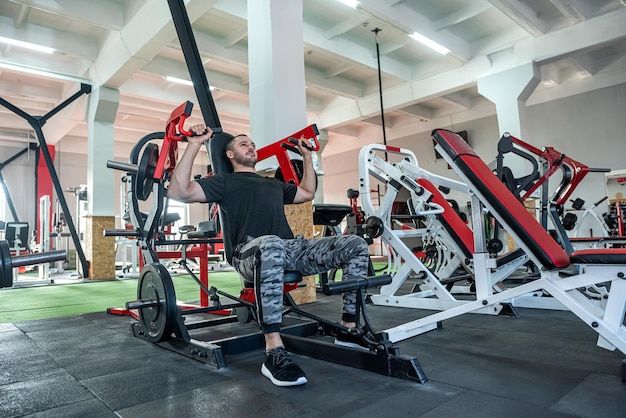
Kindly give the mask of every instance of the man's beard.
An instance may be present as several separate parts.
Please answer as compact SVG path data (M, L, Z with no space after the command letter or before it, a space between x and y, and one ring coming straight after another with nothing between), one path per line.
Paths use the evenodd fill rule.
M234 153L233 158L234 161L238 164L246 167L253 168L254 168L257 162L257 158L252 156L242 155L241 155Z

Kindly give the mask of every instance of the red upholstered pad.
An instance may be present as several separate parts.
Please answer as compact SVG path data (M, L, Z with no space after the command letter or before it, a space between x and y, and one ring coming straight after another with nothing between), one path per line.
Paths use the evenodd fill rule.
M474 248L473 233L470 229L454 210L449 203L432 182L424 178L419 178L416 182L432 194L432 202L444 207L444 212L437 217L442 223L444 227L458 245L463 251L465 256L471 258L474 252Z
M574 252L571 256L571 262L575 264L622 264L626 265L626 248L611 248L609 249L603 248L601 249L585 249Z
M505 228L516 235L546 269L567 267L570 263L569 257L554 239L549 235L516 197L507 188L459 135L453 132L441 129L432 130L432 137L441 147L444 152L452 158L454 169L465 176L479 196L483 196L487 203L501 218Z

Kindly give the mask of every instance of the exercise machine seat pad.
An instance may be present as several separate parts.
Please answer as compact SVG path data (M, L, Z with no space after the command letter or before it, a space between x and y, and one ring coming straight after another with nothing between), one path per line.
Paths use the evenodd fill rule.
M198 228L194 231L189 231L186 235L190 238L213 238L217 236L219 232L218 228L217 221L203 221L198 223Z
M599 249L584 249L576 251L570 255L571 263L578 264L626 264L626 248L614 248L608 249L603 248Z
M303 277L302 273L295 271L284 271L283 283L298 283L302 281ZM254 281L246 277L244 277L243 284L245 288L254 288Z
M335 226L340 224L347 214L352 213L352 207L348 205L338 204L315 204L313 208L313 223L316 225L322 225Z
M463 139L456 133L442 129L434 129L431 134L434 140L451 159L456 168L464 174L477 193L484 198L493 209L503 220L505 224L525 245L545 268L550 269L567 267L570 263L570 258L562 248L537 221L524 206L498 178Z

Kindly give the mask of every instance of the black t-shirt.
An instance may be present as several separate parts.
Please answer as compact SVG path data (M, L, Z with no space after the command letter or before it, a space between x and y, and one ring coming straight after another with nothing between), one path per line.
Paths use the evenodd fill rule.
M255 237L266 235L276 235L285 239L293 239L293 234L284 214L284 204L292 204L298 188L292 184L287 184L273 178L263 177L254 173L242 172L224 173L197 180L206 195L207 201L219 203L226 255L230 263L232 256L232 251L236 245L246 240L248 236Z

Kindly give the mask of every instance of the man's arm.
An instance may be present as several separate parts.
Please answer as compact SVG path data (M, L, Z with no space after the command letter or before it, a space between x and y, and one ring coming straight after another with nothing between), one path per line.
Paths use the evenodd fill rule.
M193 136L188 138L187 146L182 156L177 163L171 177L168 189L168 197L185 203L200 202L206 202L207 199L203 190L197 182L191 180L191 173L194 161L200 149L203 145L212 135L212 130L206 127L202 124L191 126L191 131L200 136ZM207 129L207 134L200 135Z
M301 180L293 203L301 203L313 200L315 196L316 186L316 174L313 165L311 151L304 146L303 145L304 138L301 138L298 143L298 148L303 158L303 176Z

